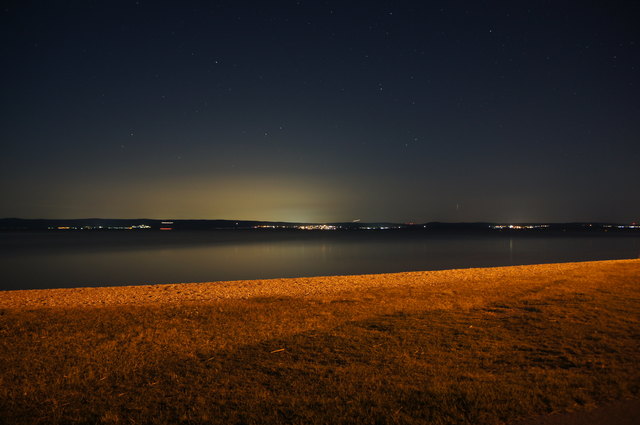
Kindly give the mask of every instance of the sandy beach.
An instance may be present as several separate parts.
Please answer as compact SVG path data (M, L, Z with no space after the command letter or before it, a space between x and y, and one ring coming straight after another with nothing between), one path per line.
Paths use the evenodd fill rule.
M0 292L0 417L9 423L355 423L506 424L542 417L557 421L560 413L589 411L640 395L640 260L608 261L368 275L115 287L11 291Z

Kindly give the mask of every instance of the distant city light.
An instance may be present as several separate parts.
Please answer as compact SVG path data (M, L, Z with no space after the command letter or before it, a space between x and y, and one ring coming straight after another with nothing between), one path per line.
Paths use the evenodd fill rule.
M490 228L500 230L508 229L513 230L520 230L533 229L548 228L551 226L547 224L540 224L538 225L496 225L490 226Z
M256 229L285 229L308 230L347 230L345 229L354 230L378 230L399 229L403 226L390 226L386 225L380 226L376 226L372 225L368 226L358 226L356 227L324 224L291 224L289 225L256 225L251 228Z
M79 226L59 226L55 227L49 226L48 229L51 230L113 230L128 230L147 229L151 229L152 227L148 225L142 224L126 226L95 226L91 225Z

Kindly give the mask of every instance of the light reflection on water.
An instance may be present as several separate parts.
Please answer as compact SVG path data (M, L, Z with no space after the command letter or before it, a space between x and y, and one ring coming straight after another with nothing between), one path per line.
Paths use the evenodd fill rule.
M375 273L573 261L625 258L639 258L640 237L620 236L508 236L431 235L424 233L390 232L269 232L215 231L195 233L158 233L134 234L130 232L60 233L0 233L0 289L21 289L190 282L305 276Z

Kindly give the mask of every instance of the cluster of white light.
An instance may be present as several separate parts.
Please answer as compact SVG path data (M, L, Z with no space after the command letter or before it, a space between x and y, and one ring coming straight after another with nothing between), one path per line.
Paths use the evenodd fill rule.
M544 224L546 225L497 225L491 226L491 228L496 229L510 229L519 230L530 229L547 228L551 226L549 225Z
M79 227L75 226L59 226L55 227L51 226L48 227L49 230L122 230L145 229L151 229L151 226L143 224L128 226L83 226Z
M307 225L255 225L251 228L256 229L286 229L309 230L332 230L349 229L349 227L339 226L335 225L321 224L311 224ZM380 230L399 229L403 226L365 226L363 227L355 227L355 230Z
M337 226L331 225L322 224L320 225L304 225L296 226L297 229L304 230L337 230L338 228Z
M252 229L291 229L296 228L296 226L286 225L256 225L252 227L254 228Z
M366 230L382 230L395 229L399 229L402 227L398 226L381 226L379 227L362 227L359 229Z

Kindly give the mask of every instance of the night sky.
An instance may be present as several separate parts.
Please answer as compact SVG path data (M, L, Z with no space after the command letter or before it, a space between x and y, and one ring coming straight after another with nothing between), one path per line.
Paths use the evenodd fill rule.
M0 28L2 38L1 95L0 217L43 218L167 218L242 219L323 222L358 220L408 222L448 221L539 222L576 221L632 222L640 219L640 2L584 1L433 2L427 1L18 1L3 1Z

